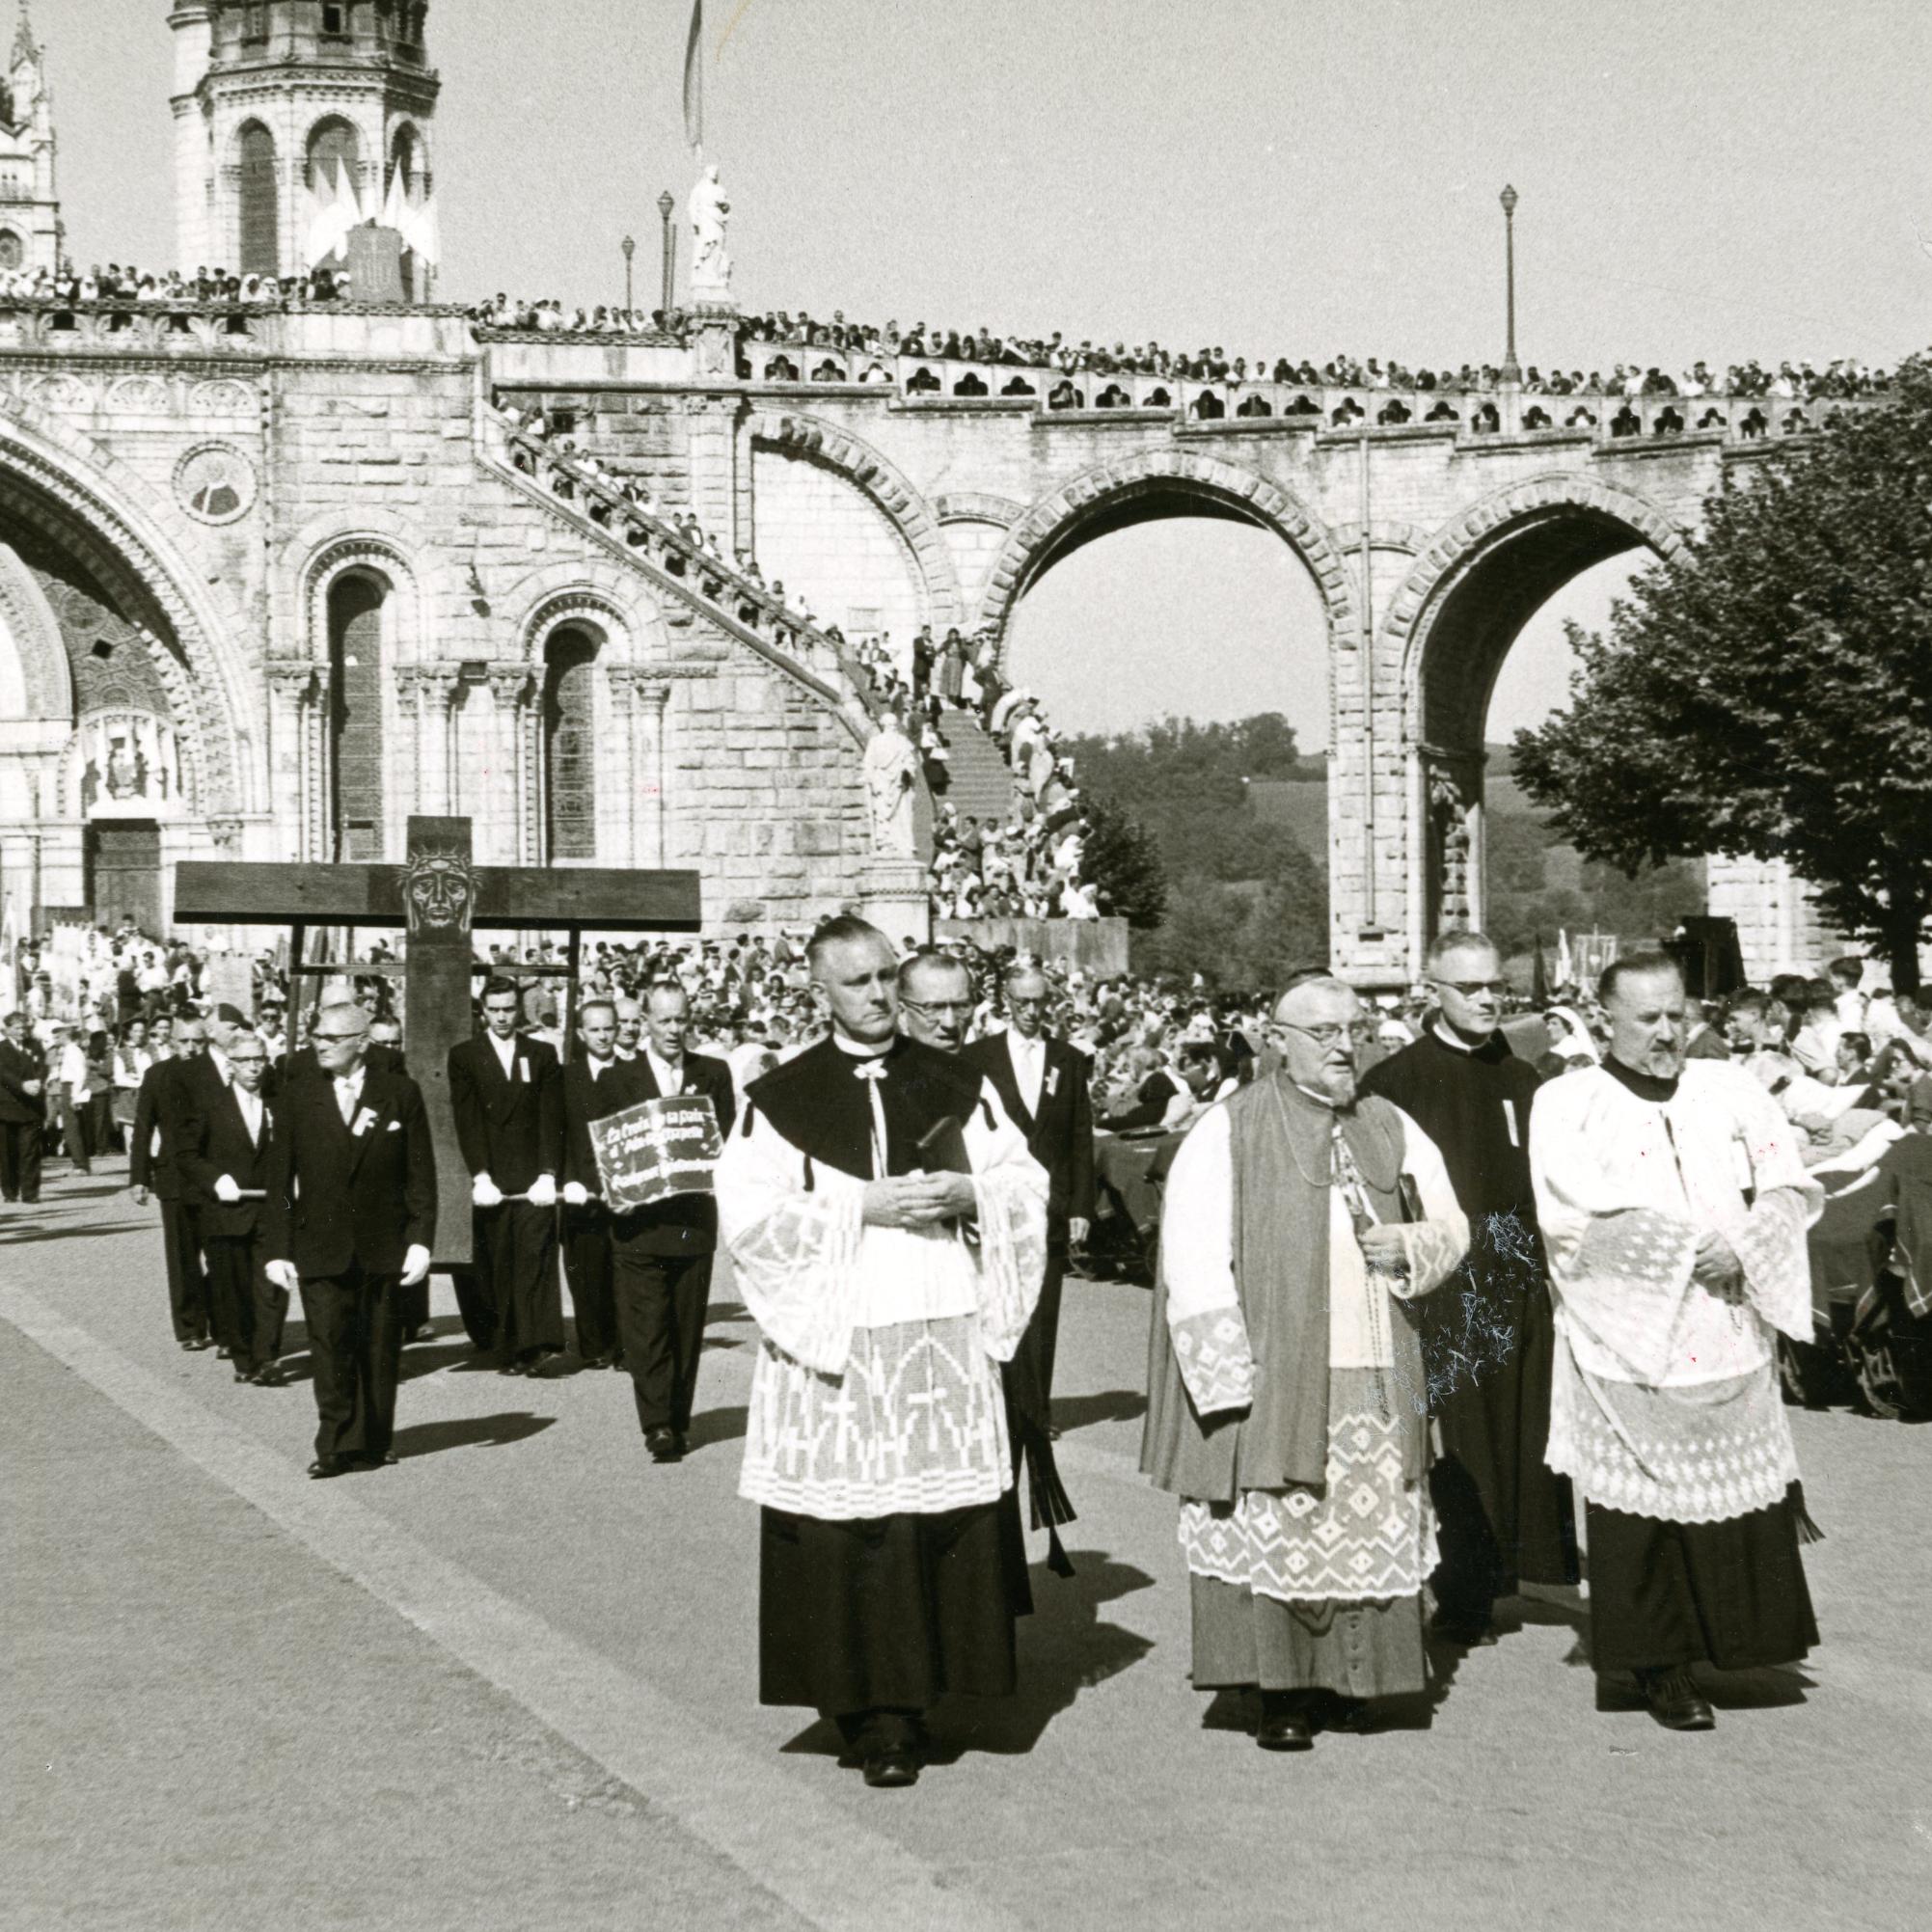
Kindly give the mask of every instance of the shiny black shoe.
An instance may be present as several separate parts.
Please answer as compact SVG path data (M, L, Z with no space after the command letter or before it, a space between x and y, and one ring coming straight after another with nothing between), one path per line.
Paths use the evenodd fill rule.
M287 1386L287 1378L278 1363L270 1362L256 1370L250 1379L259 1386L278 1388Z
M309 1466L307 1473L312 1480L327 1480L351 1473L355 1465L351 1458L339 1455L318 1456Z
M238 1360L234 1362L232 1379L237 1383L251 1383L256 1379L255 1375L244 1362Z
M1638 1673L1638 1684L1652 1718L1663 1728L1677 1731L1701 1731L1714 1729L1715 1718L1711 1705L1699 1691L1687 1666Z
M866 1785L873 1788L906 1788L917 1783L920 1768L914 1749L908 1743L892 1742L879 1745L868 1752L863 1760L862 1776Z
M666 1425L644 1430L645 1446L653 1461L659 1463L674 1463L682 1459L683 1450L676 1432Z
M210 1339L206 1337L192 1337L180 1342L179 1346L183 1351L194 1352L204 1350L211 1346Z
M1315 1731L1308 1701L1293 1694L1274 1695L1264 1694L1262 1711L1255 1734L1257 1746L1266 1751L1283 1752L1306 1751L1313 1748Z

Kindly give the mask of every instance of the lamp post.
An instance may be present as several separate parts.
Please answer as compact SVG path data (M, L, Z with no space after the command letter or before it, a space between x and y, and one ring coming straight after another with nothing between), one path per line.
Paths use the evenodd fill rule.
M675 205L674 197L667 190L660 195L658 204L661 215L663 239L662 308L667 314L673 305L675 267L675 235L672 224L672 216Z
M1513 246L1513 216L1519 198L1512 185L1506 185L1499 198L1506 219L1506 351L1501 376L1505 384L1519 384L1522 377L1516 347Z
M633 262L637 247L636 238L627 234L620 243L625 262L626 291L625 311L628 315L635 311Z

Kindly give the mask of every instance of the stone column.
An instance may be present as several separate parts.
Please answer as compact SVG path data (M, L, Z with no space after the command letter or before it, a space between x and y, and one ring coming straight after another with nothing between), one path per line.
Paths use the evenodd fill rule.
M461 790L457 763L456 703L461 670L456 664L432 662L416 667L422 691L422 727L420 739L422 765L418 783L425 815L458 815Z
M729 559L740 540L738 529L739 501L738 480L739 445L738 424L745 406L737 395L698 395L686 402L690 490L694 511L704 529L715 534L725 557Z
M671 683L638 666L612 666L608 674L616 715L622 767L621 781L628 863L644 868L663 868L667 862L667 715Z
M294 800L292 826L285 820L278 828L292 846L291 857L299 862L328 857L316 835L321 804L317 754L319 747L316 666L310 660L270 660L267 668L270 702L270 790L273 800Z
M498 827L497 849L506 863L519 864L525 861L524 842L527 818L527 792L530 776L526 734L523 727L523 703L531 682L529 665L519 663L491 666L488 678L494 712L486 798L490 804L484 818Z

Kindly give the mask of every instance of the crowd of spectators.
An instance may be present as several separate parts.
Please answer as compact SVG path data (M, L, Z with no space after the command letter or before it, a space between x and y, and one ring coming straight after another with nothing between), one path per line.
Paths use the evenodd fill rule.
M157 277L135 266L111 263L82 271L71 268L56 273L43 266L0 271L0 300L25 304L237 307L272 309L313 303L344 303L353 300L349 272L319 267L302 276L280 278L253 273L240 276L221 267L199 267L190 275L175 269Z
M479 327L503 332L684 339L688 329L688 317L683 310L639 310L615 306L568 309L555 297L513 298L500 291L487 301L476 305L467 312L471 320Z
M1397 360L1336 355L1318 367L1309 359L1229 356L1221 345L1174 352L1155 341L1132 345L1071 340L1056 332L1045 338L998 337L986 330L941 329L938 324L856 324L836 311L830 321L780 311L748 320L746 333L753 344L795 350L825 348L873 358L907 356L1050 370L1069 376L1129 374L1212 382L1264 382L1307 387L1456 393L1492 391L1503 381L1501 367L1487 364L1412 368ZM1811 399L1870 395L1890 388L1890 374L1850 358L1839 358L1820 369L1808 361L1784 362L1770 370L1755 360L1730 366L1720 380L1702 360L1675 378L1654 366L1615 364L1609 373L1527 369L1522 382L1527 394L1624 395L1722 394Z

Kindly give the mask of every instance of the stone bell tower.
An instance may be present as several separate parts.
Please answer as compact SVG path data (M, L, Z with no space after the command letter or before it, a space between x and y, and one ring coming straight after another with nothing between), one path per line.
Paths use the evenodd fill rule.
M441 84L426 52L427 0L175 0L168 18L176 42L175 118L179 265L285 276L349 261L352 232L373 229L388 231L387 259L401 265L401 294L426 301L433 286L438 251L433 168L434 113ZM358 261L383 256L357 243ZM395 290L362 290L378 298Z
M56 144L43 49L35 40L28 7L23 0L16 33L4 73L0 73L0 269L59 267L64 257L64 232L56 186Z

